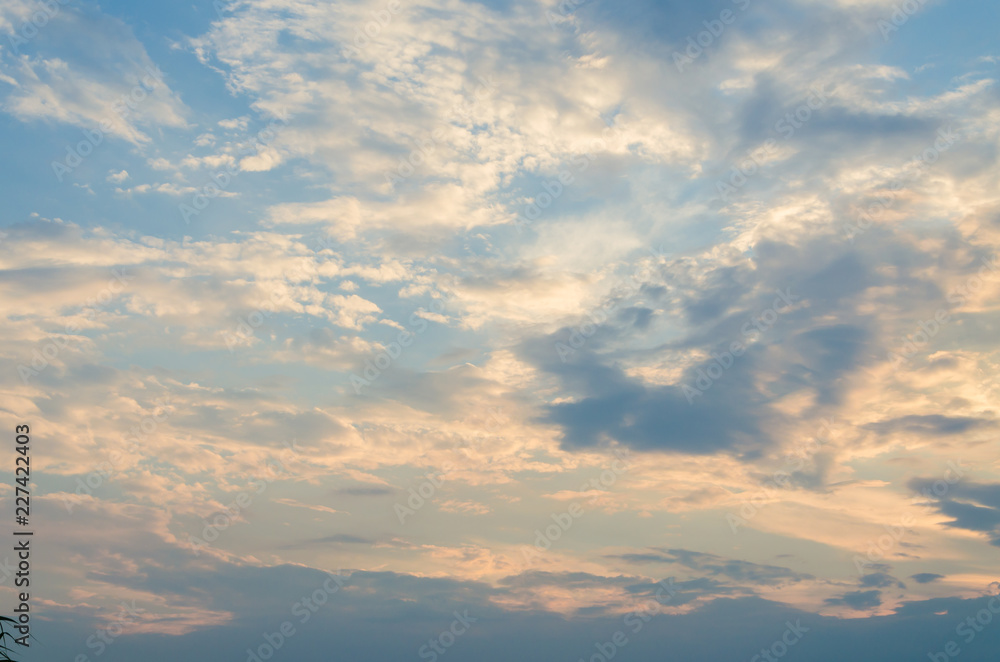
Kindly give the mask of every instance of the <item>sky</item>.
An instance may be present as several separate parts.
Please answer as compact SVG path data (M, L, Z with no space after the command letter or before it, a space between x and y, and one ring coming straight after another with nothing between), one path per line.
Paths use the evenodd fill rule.
M0 307L0 417L9 442L0 489L4 512L15 511L15 430L31 429L31 647L16 650L20 660L258 662L272 660L643 662L655 660L992 661L1000 644L1000 415L1000 234L999 4L985 0L356 0L226 0L179 3L4 0L0 4ZM0 566L0 611L8 615L21 602L14 538L5 536Z

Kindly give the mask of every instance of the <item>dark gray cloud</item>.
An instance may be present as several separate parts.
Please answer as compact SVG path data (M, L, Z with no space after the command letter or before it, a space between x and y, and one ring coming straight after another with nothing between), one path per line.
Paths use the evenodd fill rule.
M922 584L930 583L939 579L944 578L944 575L933 573L917 573L910 576L915 582Z
M863 575L859 583L862 587L869 588L886 588L891 587L906 588L904 584L894 577L886 573L878 572Z
M796 572L784 567L759 564L727 558L711 554L682 549L667 549L655 548L647 552L610 555L606 558L616 558L638 564L653 563L669 563L708 574L714 577L722 576L741 582L769 585L813 579L812 575Z
M858 591L848 592L837 598L830 598L825 600L826 604L837 606L846 606L860 610L878 607L881 603L881 593L877 590L870 590L866 591Z
M308 660L328 659L335 650L337 658L381 660L418 659L418 648L450 626L457 612L477 619L448 651L446 660L548 662L554 659L589 658L595 641L607 641L619 630L628 636L627 659L646 660L662 659L665 650L679 659L749 659L776 640L791 622L806 630L794 653L813 662L900 662L919 659L954 638L955 625L986 606L987 598L967 600L948 598L906 603L895 614L865 619L841 619L806 613L759 598L717 598L686 614L653 616L638 632L633 628L642 619L596 609L568 617L537 609L503 610L493 600L511 591L547 584L568 586L580 590L626 585L636 596L654 596L656 585L624 577L603 578L585 573L535 573L511 579L496 589L482 583L403 575L389 572L355 572L345 580L345 589L332 594L302 623L302 609L293 615L293 606L319 589L327 575L301 566L245 567L218 562L203 574L182 578L168 572L151 579L130 578L128 584L178 588L162 594L172 603L183 595L189 599L210 600L214 609L226 609L234 616L230 622L177 636L124 633L100 657L110 662L140 659L152 662L180 659L248 662L247 648L256 649L287 620L296 632L281 644L281 658ZM46 610L46 653L53 659L71 659L87 651L85 643L103 621L81 619L73 609L53 607ZM973 662L991 662L1000 642L1000 629L984 628L973 646L963 647L963 658ZM878 590L847 593L831 602L864 609L879 605ZM681 583L680 600L695 589L694 582Z
M942 481L931 478L914 478L908 484L910 488L935 500L934 507L942 514L953 519L945 524L947 526L985 533L989 538L990 544L1000 547L1000 483L978 483L967 481L954 484L946 484Z
M679 386L647 387L628 377L619 369L595 365L580 365L580 372L591 372L585 379L594 380L598 374L607 377L606 386L616 383L619 387L616 392L584 398L575 402L552 405L545 420L559 425L564 429L563 444L566 448L598 446L614 440L640 450L668 450L696 454L708 454L732 448L754 449L766 435L759 412L766 403L765 399L746 386L735 374L726 382L714 385L703 397L690 404Z
M887 434L893 432L908 432L931 436L943 436L962 433L974 428L996 425L992 420L969 417L956 417L937 414L931 415L910 415L867 424L862 427L881 434Z
M809 415L818 416L841 403L849 378L864 366L885 356L878 343L872 316L855 312L857 297L866 289L890 284L872 266L885 257L847 249L842 241L831 248L829 238L795 246L763 240L756 246L757 260L698 271L683 259L666 266L650 281L673 292L673 296L655 298L639 293L638 301L600 323L582 346L572 344L574 325L547 336L525 340L520 347L522 356L556 378L575 399L547 406L542 420L562 428L564 449L588 448L616 442L641 450L708 454L730 451L752 459L769 446L789 421L772 405L778 399L804 392L813 394ZM674 384L652 385L625 372L631 361L649 361L651 355L696 351L709 357L690 367ZM687 334L649 350L647 336L676 325L686 321ZM639 325L633 316L636 309L649 311ZM896 280L909 282L905 269Z
M312 547L328 545L353 544L374 544L374 540L369 539L349 534L333 534L333 535L306 540L282 546L282 549L302 549Z
M373 497L390 495L395 493L395 490L387 487L375 486L355 486L340 488L333 490L335 494L343 496L350 496Z

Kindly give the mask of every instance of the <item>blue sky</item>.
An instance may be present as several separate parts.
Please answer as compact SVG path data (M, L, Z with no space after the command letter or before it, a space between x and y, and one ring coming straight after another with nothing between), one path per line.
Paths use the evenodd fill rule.
M1000 289L996 4L979 1L816 0L675 2L250 1L189 4L10 0L0 7L0 181L6 202L0 245L5 425L33 427L36 638L25 660L330 660L531 660L774 659L842 660L991 659L1000 640L996 555L1000 537L996 343ZM14 601L11 574L3 572L0 593ZM13 474L1 494L13 508Z

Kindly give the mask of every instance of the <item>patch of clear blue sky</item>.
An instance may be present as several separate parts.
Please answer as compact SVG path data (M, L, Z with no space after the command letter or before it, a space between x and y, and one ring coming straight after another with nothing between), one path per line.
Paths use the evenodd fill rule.
M983 0L954 0L947 2L930 4L900 25L898 30L888 32L888 39L884 40L877 26L872 26L874 40L877 45L876 59L884 65L901 67L912 76L912 95L935 94L955 84L954 77L966 74L970 69L970 64L980 57L989 55L1000 56L1000 45L997 38L997 32L1000 25L1000 3ZM978 69L995 76L998 64L985 62ZM913 73L916 68L927 64L934 65L917 74Z

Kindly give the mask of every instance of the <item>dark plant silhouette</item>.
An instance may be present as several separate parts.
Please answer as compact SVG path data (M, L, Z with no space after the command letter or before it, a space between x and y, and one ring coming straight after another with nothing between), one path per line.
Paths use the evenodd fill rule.
M4 623L18 623L13 619L6 617L0 616L0 662L16 662L18 661L10 656L11 649L6 640L8 637L14 642L15 638L13 634L5 630Z

